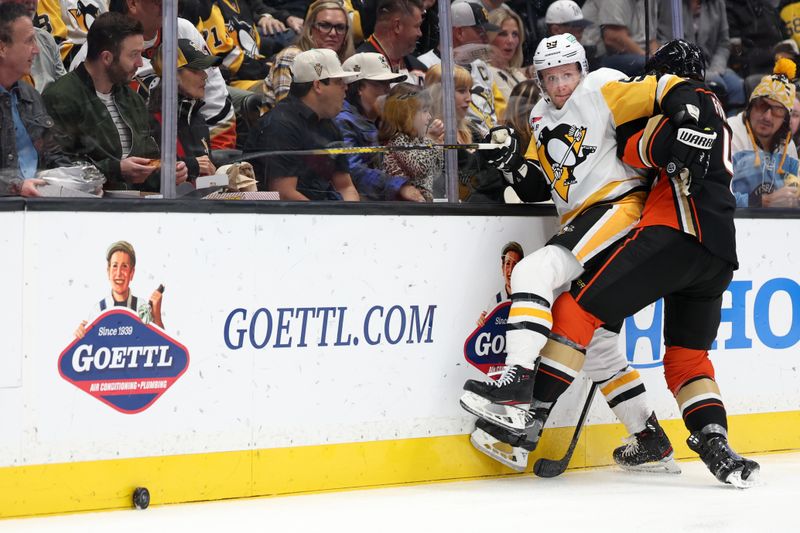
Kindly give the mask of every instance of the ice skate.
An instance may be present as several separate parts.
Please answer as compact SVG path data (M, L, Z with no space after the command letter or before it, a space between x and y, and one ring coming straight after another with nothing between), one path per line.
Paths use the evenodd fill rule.
M513 365L506 368L504 373L497 381L489 382L483 382L475 380L468 380L464 385L465 392L460 399L461 407L478 417L498 425L514 433L522 434L532 422L532 416L528 411L532 398L534 371L518 365Z
M528 456L537 446L545 420L534 419L533 423L522 435L511 432L506 429L479 418L476 423L476 428L471 435L470 442L475 448L497 461L513 469L521 472L526 470L528 465Z
M758 480L760 467L756 462L742 457L732 450L727 440L727 432L722 426L711 424L698 431L691 434L687 441L689 448L696 452L711 472L720 482L732 485L741 489L754 486Z
M613 452L614 461L622 468L630 471L678 474L682 471L674 459L673 448L667 436L659 424L654 412L653 412L647 420L645 429L628 437L626 445L616 448Z

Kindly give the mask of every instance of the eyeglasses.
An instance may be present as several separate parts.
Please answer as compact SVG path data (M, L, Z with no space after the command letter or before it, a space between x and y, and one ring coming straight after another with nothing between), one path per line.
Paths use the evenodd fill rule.
M347 32L348 26L345 24L332 24L328 22L321 21L314 24L314 26L320 31L324 33L329 34L334 31L338 34L343 34Z
M765 114L769 111L774 118L781 119L786 118L788 111L782 104L771 104L763 98L762 98L755 101L752 108L762 114Z

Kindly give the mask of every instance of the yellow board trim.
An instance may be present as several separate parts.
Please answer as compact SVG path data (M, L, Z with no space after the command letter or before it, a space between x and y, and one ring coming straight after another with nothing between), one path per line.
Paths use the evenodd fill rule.
M516 474L473 449L467 435L342 444L68 463L0 468L0 518L107 509L130 508L133 489L138 486L148 486L153 505L185 502L349 489ZM747 454L800 449L800 411L730 416L729 423L732 446L740 453ZM611 464L611 451L620 444L626 430L619 424L604 424L585 427L569 468L605 466ZM563 454L574 427L546 429L539 448L531 455L530 468L538 457L560 458ZM677 459L695 457L685 444L687 433L680 419L661 422L674 444Z

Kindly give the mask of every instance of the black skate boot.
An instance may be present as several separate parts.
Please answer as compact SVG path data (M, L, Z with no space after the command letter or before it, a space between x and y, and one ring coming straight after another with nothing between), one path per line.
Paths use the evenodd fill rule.
M530 417L528 409L532 399L534 371L518 365L513 365L506 368L503 374L497 381L489 382L482 382L475 380L467 380L464 385L465 392L460 399L461 406L472 414L518 434L523 433L529 424Z
M470 440L471 444L481 452L513 469L521 472L527 470L529 453L536 449L547 415L543 409L538 413L531 413L531 424L523 434L516 434L480 418L476 421L476 428L471 435Z
M727 433L724 427L714 424L709 424L702 429L691 434L687 441L688 447L697 453L713 475L722 483L730 484L738 488L747 488L756 484L760 467L756 462L742 457L732 450L727 440Z
M654 413L647 419L645 429L629 437L626 445L616 448L613 452L614 461L623 469L632 471L649 472L662 472L680 474L680 468L674 460L673 448L667 436L661 427Z

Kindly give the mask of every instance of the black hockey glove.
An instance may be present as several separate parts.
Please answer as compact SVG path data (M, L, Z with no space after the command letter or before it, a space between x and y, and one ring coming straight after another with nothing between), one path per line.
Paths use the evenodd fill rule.
M487 164L504 172L512 172L518 170L524 163L524 158L518 154L519 146L519 139L518 135L513 128L505 126L499 126L491 129L484 142L500 145L498 148L491 150L484 150L480 151L481 157Z
M718 134L709 128L701 129L695 125L687 124L677 129L675 140L672 147L672 156L665 170L670 179L680 176L682 191L688 196L699 188L700 182L705 176L709 166L711 150Z

